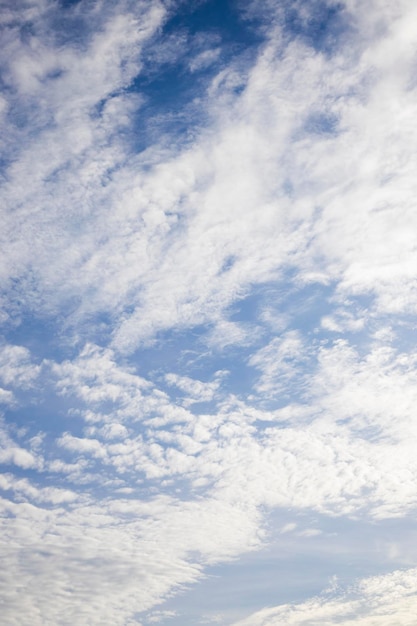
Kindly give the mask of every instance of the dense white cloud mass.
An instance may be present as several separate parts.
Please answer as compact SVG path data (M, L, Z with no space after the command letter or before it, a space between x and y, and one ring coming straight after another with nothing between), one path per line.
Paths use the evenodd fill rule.
M2 625L179 624L406 626L415 622L417 595L416 554L401 526L414 523L417 506L417 361L415 315L417 309L416 174L417 9L410 0L393 3L321 0L250 1L9 0L1 11L0 142L1 215L0 314L0 600ZM268 596L255 584L256 593L225 606L213 596L211 611L200 609L193 593L210 588L214 570L228 590L239 586L226 565L235 562L258 573L255 556L269 548L268 575L278 583ZM290 576L299 576L316 563L347 584L313 590L307 580L291 595ZM370 524L375 531L375 560L358 565L343 555L360 552L360 534ZM389 542L382 526L392 524Z

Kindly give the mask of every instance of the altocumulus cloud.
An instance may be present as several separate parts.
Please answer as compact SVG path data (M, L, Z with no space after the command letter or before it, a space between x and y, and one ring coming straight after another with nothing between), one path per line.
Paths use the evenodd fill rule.
M320 0L254 3L250 1L21 0L3 4L0 97L2 211L0 285L0 464L1 620L6 626L62 624L295 624L404 625L414 623L417 583L414 520L417 508L415 315L417 306L416 185L416 6L409 0L394 3ZM363 539L372 529L372 540L363 559ZM225 593L213 593L216 578ZM207 594L210 607L198 599Z

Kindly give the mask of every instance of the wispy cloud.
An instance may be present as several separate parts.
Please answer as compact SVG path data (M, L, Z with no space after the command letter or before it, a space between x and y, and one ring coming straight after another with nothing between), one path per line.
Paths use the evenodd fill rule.
M337 592L330 597L322 596L297 605L288 605L263 610L239 622L235 622L234 626L272 626L280 623L295 624L302 626L319 622L324 625L331 624L366 626L386 626L396 623L407 625L413 624L417 601L416 588L416 570L411 570L393 572L388 575L363 580L354 588L347 590L342 594Z

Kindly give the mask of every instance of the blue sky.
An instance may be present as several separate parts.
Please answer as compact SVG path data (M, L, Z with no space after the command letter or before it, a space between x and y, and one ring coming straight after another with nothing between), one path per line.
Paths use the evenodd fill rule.
M416 210L416 8L410 0L331 1L171 0L22 0L4 3L1 15L0 136L1 229L0 302L0 593L2 625L219 625L226 626L376 626L414 625L417 608L416 526L417 492Z

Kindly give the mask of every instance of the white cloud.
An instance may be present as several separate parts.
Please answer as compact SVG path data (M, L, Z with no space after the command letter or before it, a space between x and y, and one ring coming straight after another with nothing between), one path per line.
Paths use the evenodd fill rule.
M281 528L280 533L285 534L291 532L295 530L297 526L295 523L287 523Z
M224 398L218 395L219 380L205 383L188 377L169 374L166 379L186 392L193 402L202 398L215 400L217 407L209 414L194 414L191 410L175 406L175 400L129 370L116 364L112 351L89 347L75 361L52 366L54 374L63 376L56 385L70 398L79 396L90 409L81 412L88 425L93 423L92 412L98 425L88 426L83 437L66 432L56 443L75 456L103 463L102 478L115 470L120 476L134 471L152 479L181 480L197 488L215 486L215 492L228 501L241 500L256 507L260 505L309 508L332 514L353 514L363 511L378 517L400 516L415 505L414 481L417 470L413 453L416 431L414 415L416 355L398 352L377 343L362 356L344 340L338 340L333 344L320 346L314 360L299 374L303 385L303 400L272 411L256 409L232 396ZM303 343L291 334L261 350L256 355L257 368L273 374L271 381L282 374L282 365L277 355L282 347L285 357L297 358L297 350L304 351ZM264 430L255 430L258 421L265 424ZM138 431L137 422L145 426Z
M302 626L308 626L319 623L324 626L335 624L342 626L411 626L415 623L415 613L417 609L417 572L415 568L362 580L356 587L329 597L324 596L315 598L303 603L265 609L254 614L247 618L234 623L233 626L276 626L283 624Z
M14 624L21 615L32 614L34 624L51 624L58 621L64 624L88 622L95 625L108 620L115 624L125 624L136 613L149 609L175 588L195 581L201 576L199 560L215 563L220 559L228 559L240 552L244 544L248 550L254 547L255 519L247 512L214 500L202 502L184 503L167 498L156 498L142 502L131 500L118 500L63 509L49 510L23 504L1 503L14 515L2 517L2 540L8 542L4 545L1 584L5 592L1 618L7 623ZM23 598L12 590L17 572L21 584L28 587ZM20 535L16 535L17 523Z
M295 379L300 376L301 370L308 358L308 349L298 331L288 331L281 336L275 338L266 346L262 348L252 355L249 360L249 364L262 371L261 375L255 386L256 391L263 397L273 396L283 396L290 385L293 390L295 384L297 384Z
M105 585L106 600L99 612L94 598L87 618L98 623L104 614L111 614L114 623L123 623L131 613L121 607L126 601L133 611L145 611L164 599L176 586L198 580L202 566L231 558L258 546L262 535L261 511L264 506L314 510L331 515L371 515L381 518L401 516L415 507L415 462L412 412L415 384L413 354L400 354L377 343L363 357L343 340L320 348L317 368L306 376L309 392L301 424L296 418L280 428L280 411L260 411L231 396L220 401L216 413L196 416L184 409L169 422L172 400L129 368L116 363L112 351L90 346L75 360L50 366L58 380L58 389L68 398L79 398L102 416L103 425L88 426L85 436L64 433L56 443L69 455L67 463L61 462L59 448L51 451L47 466L52 471L66 474L80 492L91 478L86 471L98 463L95 480L108 496L79 506L63 489L43 490L26 482L14 482L14 488L33 502L51 501L55 506L72 505L70 510L60 513L60 540L66 547L77 538L79 549L71 556L69 570L62 567L68 558L66 549L53 552L54 577L42 555L29 558L30 568L19 574L29 581L39 571L43 587L55 589L56 604L50 607L45 599L36 600L44 620L53 620L66 606L61 586L71 585L71 606L81 607L84 596L73 581L84 575L88 578L87 589L93 599ZM94 577L86 560L88 553L99 559L97 545L115 545ZM188 481L187 500L150 498L153 484L157 494L165 487L182 490ZM125 534L127 526L138 551L150 555L145 565L127 552ZM146 422L146 432L129 432L134 420L138 394L141 399L141 419ZM188 377L174 376L172 381L201 394L208 389ZM147 497L148 503L137 499L123 500L115 494L126 486ZM121 431L114 417L119 410L126 424L122 439L112 437ZM113 570L120 572L120 580L110 593L106 586ZM297 531L313 541L320 529L308 527ZM139 579L145 590L144 600L133 600ZM21 467L36 467L34 457L19 460ZM152 416L154 410L169 419L159 426ZM363 428L376 427L378 437L364 436ZM262 432L255 429L257 419L270 425ZM110 411L102 411L107 401L117 402ZM283 532L296 531L295 522L282 528ZM164 558L150 549L154 544L164 551ZM201 554L196 561L189 562L189 553ZM16 604L11 600L10 615L17 613ZM15 454L10 442L6 449L10 457ZM30 596L25 606L30 610L34 601ZM125 480L126 472L133 472L134 479ZM157 482L143 483L142 476ZM265 352L266 368L270 357Z
M41 91L49 107L40 117L55 119L55 128L43 121L35 138L19 145L22 152L10 170L6 198L23 208L9 217L10 229L3 244L13 262L5 271L22 278L28 307L53 311L72 303L73 322L100 311L113 312L115 328L114 346L129 351L161 330L210 322L222 329L227 307L246 293L252 285L280 277L284 268L295 267L300 281L338 282L337 290L341 295L375 294L377 311L413 311L415 305L413 229L413 93L409 86L413 70L413 5L403 2L402 15L394 20L388 7L369 8L371 24L377 13L383 35L368 32L369 20L357 20L349 41L352 51L328 57L316 52L299 40L285 46L276 29L251 69L245 68L247 79L243 92L237 96L225 79L214 81L206 107L214 115L212 127L200 133L190 147L168 151L155 145L142 156L133 156L120 133L120 123L131 128L141 102L139 94L114 94L141 72L141 49L163 20L163 9L155 2L147 11L141 3L126 13L116 6L100 32L91 34L82 52L68 47L56 50L51 42L36 39L11 56L10 80L20 90L29 90L39 107ZM307 123L313 112L339 119L335 134L309 132ZM55 79L40 79L51 71L53 63L64 72ZM29 263L36 289L27 290ZM92 110L104 100L102 115L94 117ZM22 177L29 182L25 187L18 184ZM223 72L231 74L239 69L227 68ZM144 169L149 158L154 167ZM46 209L48 229L43 228Z
M153 611L146 619L147 623L160 623L176 615L174 611Z
M13 491L20 497L26 497L29 501L50 503L56 505L72 502L78 499L78 495L75 493L67 489L60 489L52 487L41 488L41 489L33 485L26 479L17 479L11 474L0 475L0 489L7 491Z
M12 405L14 401L14 397L12 392L1 388L0 391L0 402L4 404L7 404Z
M188 406L196 402L207 402L213 399L219 388L220 382L219 380L207 383L184 376L180 376L174 373L170 373L165 376L165 379L169 385L174 386L186 394L187 394L183 401L184 406Z
M193 72L205 69L213 63L218 60L221 51L220 48L213 48L202 52L192 59L189 65L190 71Z
M158 32L167 14L161 2L80 3L66 14L79 18L79 40L53 26L59 4L44 0L6 9L3 19L8 29L1 55L6 87L0 106L2 137L10 161L5 164L3 254L0 276L6 331L28 317L38 323L56 316L62 335L44 337L63 357L36 345L40 366L26 347L2 343L0 364L1 398L11 405L19 390L32 395L30 420L12 411L0 432L0 461L28 474L23 479L6 473L0 484L9 496L1 520L5 554L0 580L5 599L3 619L12 626L29 614L33 624L128 624L179 589L202 578L203 568L257 548L264 539L262 511L276 507L318 511L329 516L401 517L416 508L416 355L411 346L394 348L396 337L413 329L405 315L416 311L415 181L415 7L409 2L346 3L350 24L348 44L330 54L316 50L302 37L287 37L274 2L261 7L273 17L252 66L242 57L219 70L205 92L193 93L204 123L191 137L166 136L153 120L152 141L137 145L146 129L146 94L129 91L133 79L149 79L146 57L154 50L155 64L167 62L168 50L158 50ZM390 611L405 625L414 608L413 570L365 582L355 597L322 598L262 612L244 623L324 623L388 624ZM156 367L135 349L160 347L166 338L202 324L201 340L190 340L203 368L200 375L155 352ZM293 289L316 289L323 302L311 330L291 314ZM218 41L187 62L194 75L218 59ZM281 532L313 539L320 529L281 522ZM267 284L278 296L259 295L259 307L245 309L245 298ZM239 355L228 383L219 368L231 367L226 348ZM181 57L184 41L175 34L167 47ZM257 382L244 378L246 364L260 372ZM251 321L235 320L238 302ZM210 402L205 414L192 407L196 402ZM309 8L297 3L305 27ZM147 622L170 616L164 611L151 614ZM332 344L328 332L346 334ZM372 604L382 589L382 607ZM16 592L16 579L27 593Z
M4 464L12 464L23 469L34 468L38 466L38 463L36 459L33 454L23 448L19 447L13 447L9 446L5 449L0 449L0 462Z
M25 388L31 385L38 376L40 371L40 366L36 365L31 362L31 356L29 350L25 347L13 345L4 345L0 347L0 379L3 384L13 387L17 389L21 388Z

